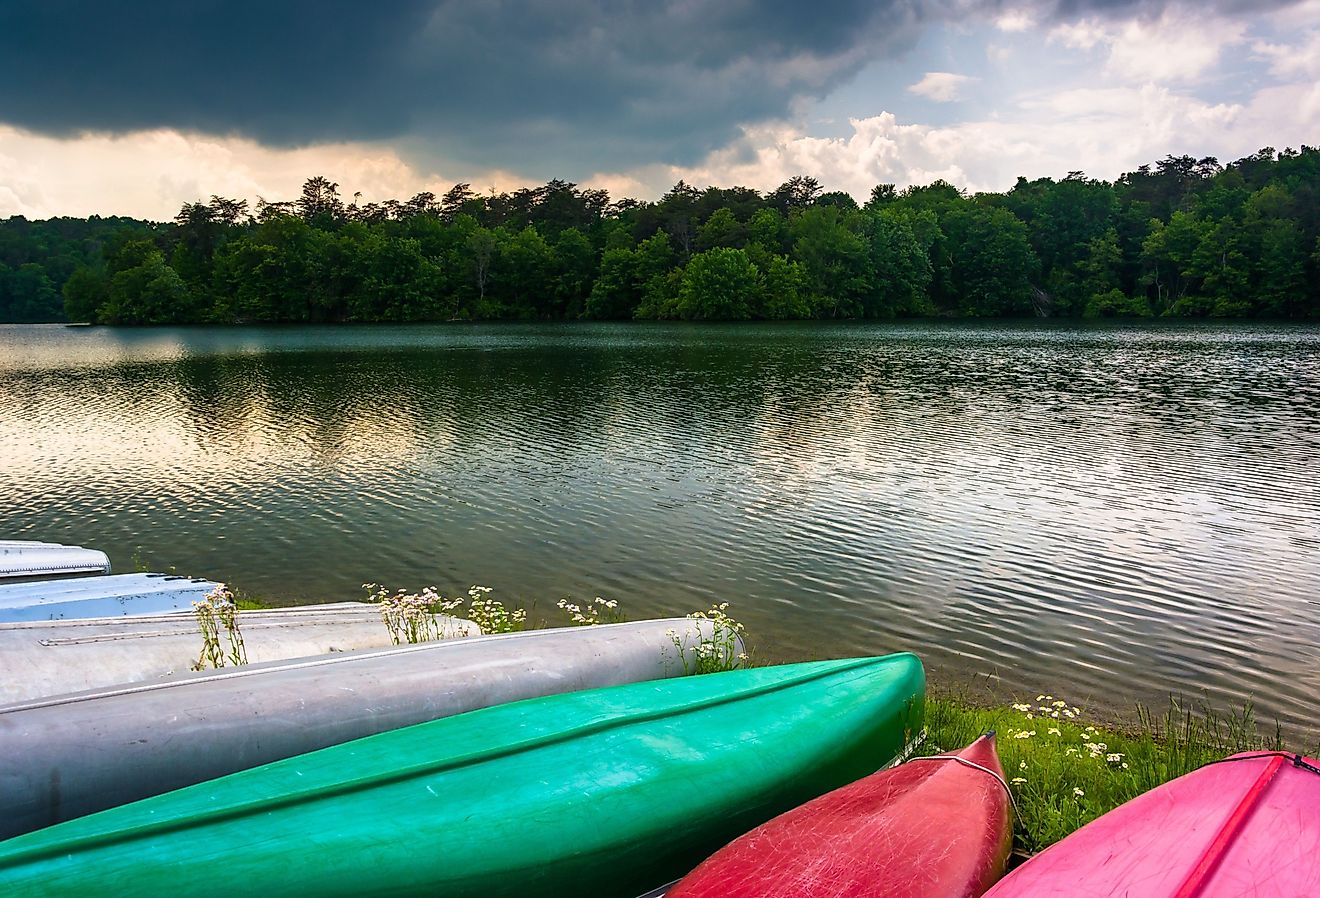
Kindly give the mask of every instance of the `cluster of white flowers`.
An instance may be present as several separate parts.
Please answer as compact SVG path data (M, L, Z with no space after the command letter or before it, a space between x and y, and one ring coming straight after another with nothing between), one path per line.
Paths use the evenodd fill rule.
M231 593L225 584L220 583L200 601L193 602L192 606L203 638L203 646L197 661L191 665L194 670L223 667L228 663L238 666L247 663L245 648L238 621L238 610ZM223 631L228 646L227 650L221 647L221 635Z
M1067 702L1055 699L1052 695L1041 694L1036 697L1037 702L1046 702L1050 704L1039 704L1034 710L1028 706L1014 704L1014 709L1028 713L1029 720L1034 717L1034 711L1054 719L1060 719L1075 720L1081 713L1080 709L1075 706L1069 707Z
M1059 744L1063 757L1088 758L1094 760L1103 760L1108 767L1114 770L1128 770L1129 766L1123 753L1110 751L1108 745L1100 740L1101 732L1093 725L1082 726L1080 719L1081 709L1046 694L1036 696L1036 703L1015 702L1011 706L1012 710L1024 716L1029 721L1034 721L1039 715L1048 725L1058 720L1058 725L1049 725L1045 730L1047 736L1070 741L1072 737L1064 732L1065 720L1072 726L1081 728L1082 745ZM1005 732L1008 737L1017 740L1027 740L1037 736L1037 730L1006 727ZM1027 783L1025 772L1027 768L1026 761L1019 763L1019 775L1010 780L1010 785L1019 786ZM1079 802L1085 798L1086 792L1080 787L1072 787L1072 798Z
M411 644L447 638L457 634L450 632L450 613L463 604L463 599L448 599L441 595L435 587L426 587L418 593L410 593L401 588L392 594L385 588L373 583L362 584L369 594L369 601L380 605L382 618L396 645L406 641Z
M1124 759L1123 753L1108 753L1105 757L1106 763L1113 767L1124 769L1128 769L1128 764Z
M228 614L236 612L236 606L231 592L224 583L218 583L213 590L208 593L201 602L192 602L194 609L204 605L208 606L218 614Z
M473 585L468 591L468 603L467 616L486 634L511 632L524 629L526 622L526 611L522 609L507 609L501 601L488 597L493 588Z
M742 647L742 637L745 632L745 626L727 614L729 603L712 604L710 609L687 614L688 619L712 621L711 635L707 637L703 635L694 646L688 646L675 630L669 630L668 634L678 650L680 659L688 672L709 673L730 670L742 665L748 660L748 655ZM689 668L689 651L692 655L691 668Z
M597 595L593 601L580 606L572 602L567 598L558 600L557 607L568 613L573 623L586 626L596 625L602 622L610 623L621 622L622 616L617 612L618 602L614 600L607 600Z

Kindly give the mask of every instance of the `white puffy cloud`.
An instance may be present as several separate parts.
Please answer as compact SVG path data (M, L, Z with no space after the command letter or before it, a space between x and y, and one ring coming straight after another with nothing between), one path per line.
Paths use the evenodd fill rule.
M994 21L995 27L1000 31L1013 33L1027 31L1035 26L1035 18L1029 11L1021 9L1012 9L1003 11Z
M1320 84L1301 83L1265 88L1243 104L1209 102L1157 85L1070 89L1038 95L1017 104L1011 117L937 125L903 122L891 112L850 120L851 133L842 137L819 137L784 123L746 129L740 141L713 153L700 166L652 168L632 173L637 183L648 185L653 193L681 178L698 185L744 185L767 190L800 173L817 177L830 189L842 189L863 200L877 183L894 183L901 187L943 179L973 192L1010 189L1017 177L1063 176L1074 169L1108 180L1170 154L1217 155L1225 161L1253 153L1265 142L1280 147L1312 141L1320 129Z
M441 193L454 183L432 172L418 171L389 146L361 143L330 144L290 149L265 147L248 139L187 134L163 129L121 135L88 134L66 139L43 136L0 124L0 216L19 214L33 219L59 215L119 214L158 220L172 218L182 203L216 194L255 201L259 197L271 200L296 199L304 180L319 173L339 183L347 199L361 190L364 202L392 198L406 199L422 189ZM506 171L487 171L469 179L479 188L512 189L528 182Z
M1305 77L1313 80L1320 79L1320 30L1313 30L1303 34L1297 43L1289 43L1258 41L1252 44L1252 50L1258 57L1267 60L1271 74L1279 78Z
M906 88L909 92L922 96L937 102L950 102L959 98L959 93L962 87L969 82L977 80L969 76L946 72L927 72L922 79Z
M1243 43L1247 40L1248 23L1240 19L1221 17L1202 9L1170 5L1158 17L1121 20L1091 18L1060 25L1050 31L1049 39L1072 49L1090 50L1100 47L1107 52L1105 74L1135 83L1182 81L1194 79L1204 74L1218 63L1226 49Z

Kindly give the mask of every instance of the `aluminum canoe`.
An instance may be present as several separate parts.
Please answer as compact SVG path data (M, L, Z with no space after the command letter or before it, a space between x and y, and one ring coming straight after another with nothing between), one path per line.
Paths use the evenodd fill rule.
M107 575L110 571L110 563L107 555L101 551L46 542L13 540L0 540L0 580L39 577L59 577L91 573Z
M684 618L473 637L199 672L154 683L116 687L0 707L0 838L5 838L199 782L351 740L492 705L540 696L680 675L695 667L695 647L713 636L713 623Z
M197 622L192 615L167 614L85 620L0 623L0 704L10 704L50 696L130 683L148 682L188 672L201 653L202 641ZM240 612L239 620L249 662L255 663L393 645L392 638L381 619L379 606L363 603L342 603ZM443 628L451 635L480 635L479 627L469 621L450 617Z
M611 687L528 700L461 714L313 752L47 828L0 843L0 894L13 898L128 894L143 898L213 895L244 886L272 896L444 895L453 898L589 895L598 898L634 896L674 878L741 832L892 761L921 726L924 674L915 656L898 655L756 668Z

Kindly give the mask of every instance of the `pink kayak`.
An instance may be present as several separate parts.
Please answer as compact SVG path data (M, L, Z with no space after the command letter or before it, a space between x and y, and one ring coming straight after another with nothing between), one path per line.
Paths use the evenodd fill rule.
M1314 759L1281 753L1245 753L1206 766L1144 794L1111 811L1023 864L986 894L986 898L1310 898L1320 895L1320 767Z
M990 733L953 756L913 759L898 767L879 772L809 802L740 837L700 865L666 894L671 898L976 898L1004 873L1011 846L1012 829L1008 789Z

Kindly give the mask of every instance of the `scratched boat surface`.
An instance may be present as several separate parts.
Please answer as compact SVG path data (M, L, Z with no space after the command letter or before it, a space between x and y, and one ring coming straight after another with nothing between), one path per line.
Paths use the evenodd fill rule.
M1320 895L1320 765L1313 759L1278 753L1248 753L1206 766L1144 794L1111 811L1021 865L987 893L987 898L1267 898L1305 898Z
M142 898L214 895L223 882L257 884L262 894L290 896L432 895L488 897L542 895L633 896L682 874L715 848L781 812L865 774L897 757L921 723L925 680L918 658L903 655L765 667L590 690L483 709L331 747L61 824L0 843L0 894L13 898L130 894Z
M696 647L716 637L712 621L680 618L469 637L188 673L147 684L125 685L0 707L0 840L253 767L371 735L490 706L534 697L681 675L696 664Z
M1005 873L1012 842L1011 803L992 735L985 735L958 753L955 758L919 758L892 769L880 771L796 808L742 836L712 856L666 893L668 898L860 898L977 898Z
M98 618L175 613L192 611L193 603L202 600L219 585L213 581L170 574L143 572L34 582L0 583L0 621L8 622Z
M12 704L52 696L135 683L156 681L189 672L203 645L195 617L185 614L161 614L89 619L0 622L0 704ZM391 633L382 622L379 605L353 602L240 612L239 621L248 659L252 664L394 645ZM480 635L480 629L471 621L448 617L441 626L445 636Z

